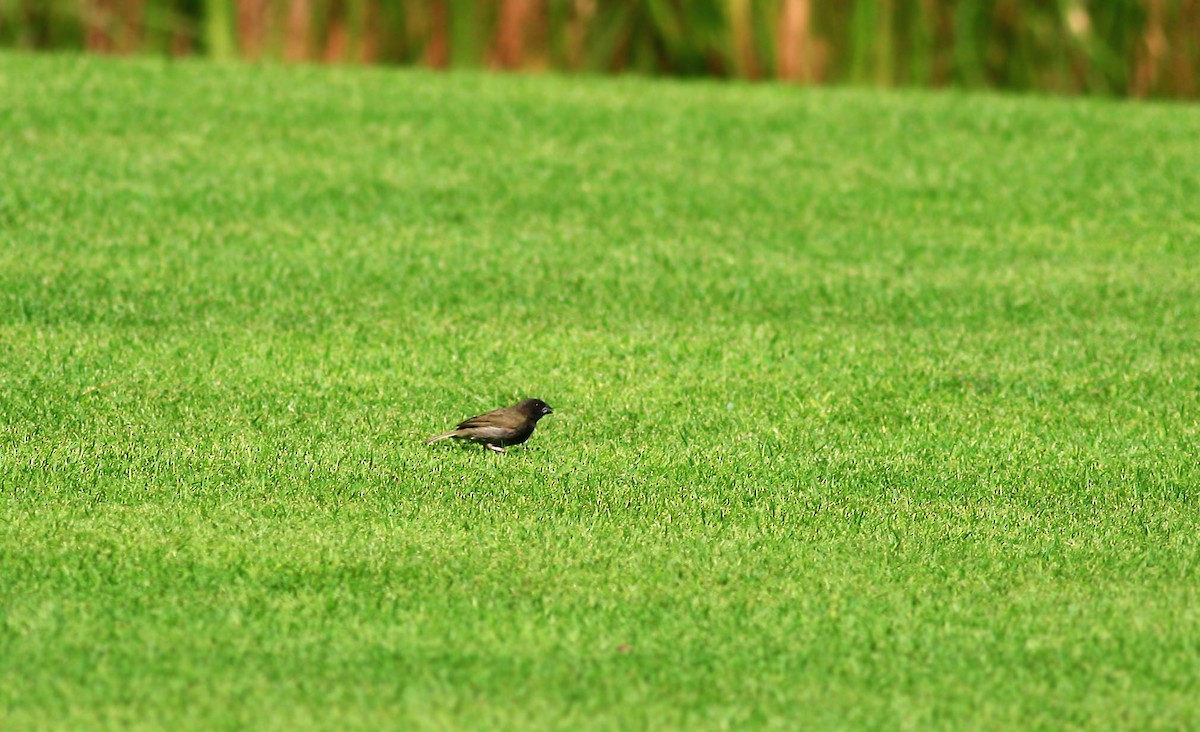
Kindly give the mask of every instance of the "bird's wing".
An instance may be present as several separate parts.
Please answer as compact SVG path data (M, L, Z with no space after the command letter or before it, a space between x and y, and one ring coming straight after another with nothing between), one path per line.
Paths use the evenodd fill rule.
M477 429L484 428L513 429L518 428L523 418L508 408L504 408L473 417L459 424L457 429Z
M507 440L513 438L514 430L510 428L495 426L476 426L459 432L464 436L476 441L501 440Z

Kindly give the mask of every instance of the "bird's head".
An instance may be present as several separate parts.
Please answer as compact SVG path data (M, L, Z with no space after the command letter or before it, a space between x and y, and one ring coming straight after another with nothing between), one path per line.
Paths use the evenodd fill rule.
M530 398L520 402L516 407L530 418L537 420L549 414L553 413L553 409L546 403L540 399Z

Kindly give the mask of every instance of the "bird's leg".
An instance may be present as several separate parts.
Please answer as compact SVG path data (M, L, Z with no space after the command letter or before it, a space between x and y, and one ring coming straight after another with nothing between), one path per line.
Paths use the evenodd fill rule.
M486 446L489 449L498 453L506 453L505 448L491 443L487 443Z

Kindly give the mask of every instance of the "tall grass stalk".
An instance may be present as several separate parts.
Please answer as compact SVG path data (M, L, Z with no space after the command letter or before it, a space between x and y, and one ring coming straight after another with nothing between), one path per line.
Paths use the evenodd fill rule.
M906 0L485 0L0 0L0 45L28 49L82 49L110 53L201 53L212 57L309 61L421 64L447 67L655 73L788 79L803 82L985 87L1144 96L1196 97L1200 55L1200 0Z

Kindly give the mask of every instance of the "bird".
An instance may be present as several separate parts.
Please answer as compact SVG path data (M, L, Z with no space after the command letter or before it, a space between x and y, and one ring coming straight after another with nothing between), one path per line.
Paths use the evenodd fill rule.
M462 422L453 430L431 437L423 443L427 445L447 438L468 439L484 445L487 449L500 453L505 453L508 446L524 443L532 434L538 422L542 417L553 413L553 409L544 401L534 398L527 398L512 406L498 409L473 417Z

